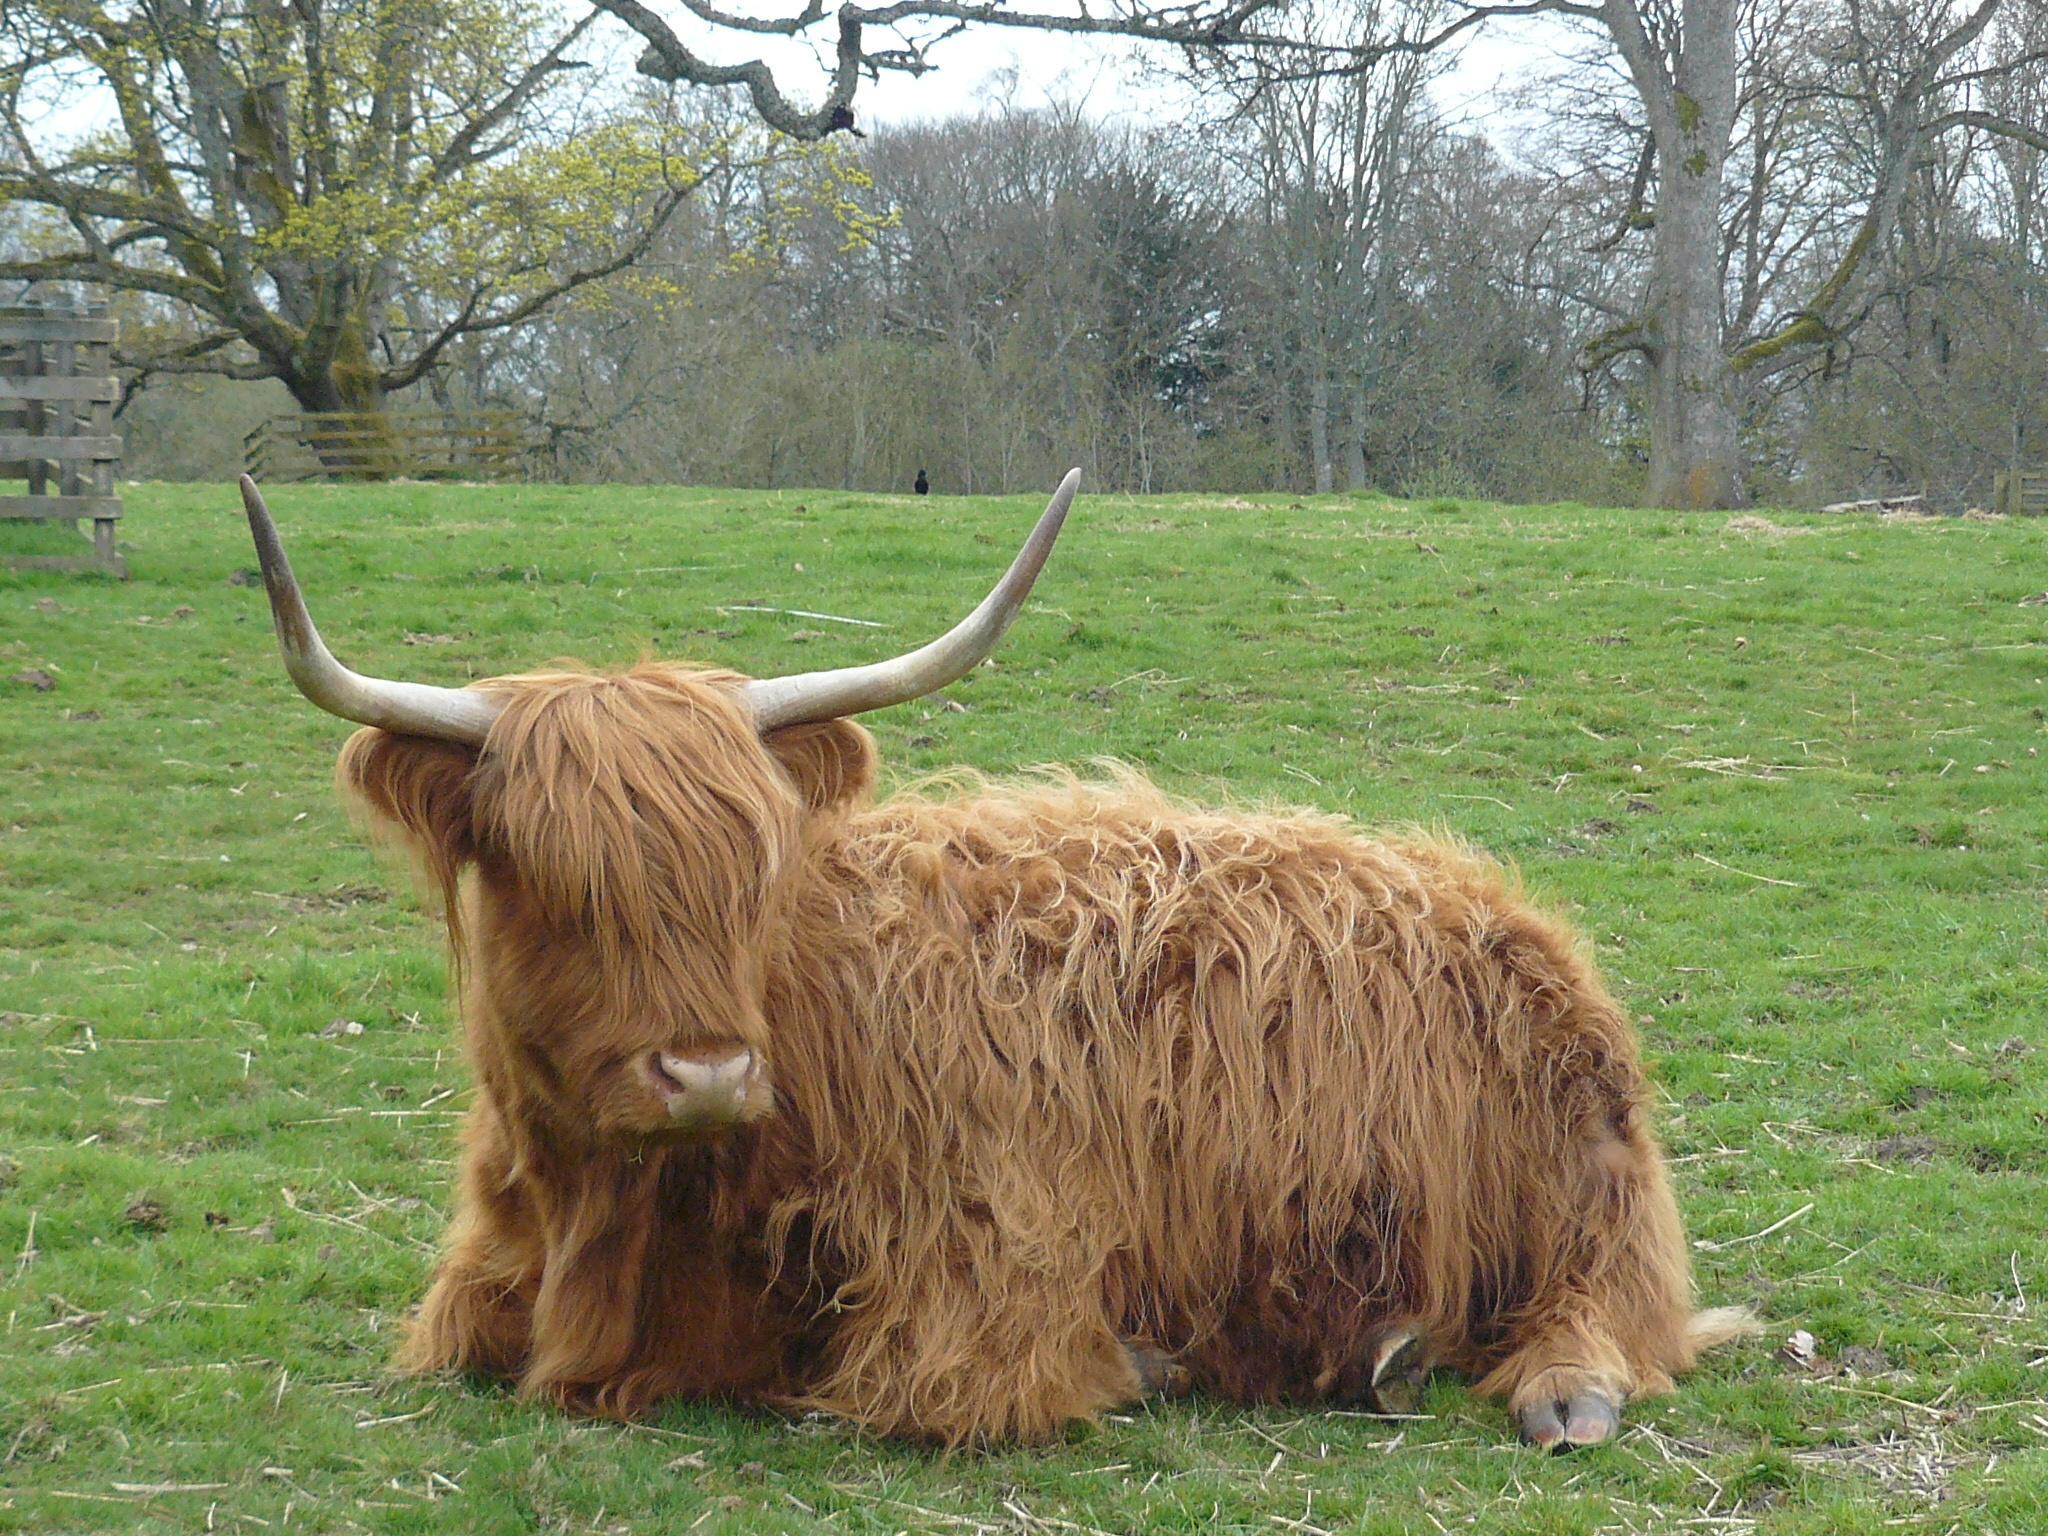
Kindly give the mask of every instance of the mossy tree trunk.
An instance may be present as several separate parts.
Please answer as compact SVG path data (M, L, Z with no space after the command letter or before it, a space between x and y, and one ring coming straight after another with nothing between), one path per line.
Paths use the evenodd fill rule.
M1651 457L1645 499L1651 506L1698 509L1746 505L1737 383L1724 346L1724 262L1721 211L1724 178L1737 107L1735 0L1689 0L1684 13L1684 47L1668 67L1637 78L1649 112L1659 183L1655 241L1645 314L1650 382Z
M1597 369L1626 354L1640 354L1648 370L1651 455L1645 498L1649 505L1678 508L1734 507L1745 503L1738 381L1724 346L1722 189L1737 108L1737 0L1684 0L1678 32L1654 31L1639 0L1605 0L1600 12L1644 107L1651 142L1645 169L1655 166L1654 210L1631 206L1625 218L1653 231L1648 278L1636 318L1587 343L1584 365ZM1648 192L1648 181L1639 177L1637 198Z

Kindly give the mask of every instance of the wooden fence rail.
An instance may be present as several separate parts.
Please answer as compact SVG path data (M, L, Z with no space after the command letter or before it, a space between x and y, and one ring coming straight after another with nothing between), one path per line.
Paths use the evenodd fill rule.
M424 480L502 480L518 478L531 445L524 420L516 411L459 413L421 412L380 414L314 413L272 418L245 436L245 468L258 481L419 479Z
M0 495L0 520L66 521L75 529L85 519L93 521L93 555L8 556L3 563L19 568L48 569L98 568L120 576L127 575L114 538L123 507L114 485L123 442L114 429L113 412L121 391L111 372L111 349L119 328L100 306L31 305L0 308L0 479L27 481L27 495Z

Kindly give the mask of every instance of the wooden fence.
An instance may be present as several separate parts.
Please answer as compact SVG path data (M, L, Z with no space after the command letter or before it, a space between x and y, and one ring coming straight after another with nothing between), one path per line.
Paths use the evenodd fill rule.
M103 306L30 305L0 309L0 479L27 481L27 494L0 494L0 520L93 522L94 552L90 555L9 556L4 563L19 568L50 569L96 568L126 577L115 536L123 505L114 490L122 443L112 419L120 388L111 374L111 351L118 323L105 315Z
M1994 477L1993 511L2015 516L2048 516L2048 473L2018 471L2014 472L2000 472Z
M270 419L244 437L245 468L257 481L332 480L503 480L519 478L531 443L522 417L514 411L461 413L419 412L382 414L312 413Z

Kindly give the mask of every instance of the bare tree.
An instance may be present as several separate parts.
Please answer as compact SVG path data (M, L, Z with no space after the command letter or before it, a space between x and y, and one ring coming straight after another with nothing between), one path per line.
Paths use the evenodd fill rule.
M1835 327L1827 349L1830 365L1810 389L1812 418L1801 448L1803 461L1832 483L1873 492L1901 488L1925 492L1954 507L1989 498L1994 473L2036 463L2048 439L2042 401L2048 398L2048 193L2041 170L2048 161L2048 61L2037 59L1999 72L1957 108L2002 124L1995 133L1967 120L1941 135L1922 153L1902 195L1890 244L1873 258L1856 312ZM2001 14L1989 54L1994 59L2025 59L2048 18L2020 9Z
M1595 27L1611 46L1639 101L1647 141L1625 220L1649 234L1650 252L1636 304L1587 345L1589 367L1634 353L1648 364L1651 450L1647 498L1657 506L1733 506L1746 500L1740 405L1750 375L1801 351L1828 346L1857 313L1879 253L1889 241L1908 182L1930 142L1962 127L2024 135L2026 128L1970 103L1971 93L2024 60L1987 56L1982 39L2001 8L2031 6L2036 0L1833 0L1777 9L1811 41L1810 56L1788 61L1782 89L1858 119L1863 132L1855 198L1862 210L1839 253L1797 303L1751 334L1728 314L1725 208L1729 163L1744 102L1745 42L1779 35L1773 28L1743 25L1772 0L1530 0L1525 4L1468 6L1467 15L1560 14Z
M1443 68L1440 54L1392 51L1339 73L1324 68L1326 53L1307 45L1297 50L1268 49L1236 55L1190 54L1187 61L1221 114L1218 126L1244 186L1245 227L1254 245L1282 409L1276 413L1291 438L1296 390L1304 399L1314 488L1332 490L1340 457L1352 489L1368 483L1369 417L1393 359L1386 324L1397 283L1396 232L1407 216L1417 149L1433 133L1424 87ZM1306 21L1312 40L1440 32L1448 8L1434 0L1343 0Z

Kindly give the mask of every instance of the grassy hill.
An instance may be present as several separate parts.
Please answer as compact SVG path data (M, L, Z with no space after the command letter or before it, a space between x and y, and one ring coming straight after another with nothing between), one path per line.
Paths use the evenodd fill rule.
M959 762L997 773L1113 755L1197 800L1294 803L1454 831L1517 865L1540 898L1570 910L1640 1023L1668 1101L1662 1119L1707 1301L1759 1304L1768 1335L1720 1354L1673 1397L1635 1406L1619 1444L1551 1460L1517 1449L1503 1411L1440 1379L1415 1422L1194 1401L1117 1417L1047 1450L948 1459L812 1422L677 1406L645 1429L575 1423L480 1384L393 1382L382 1373L395 1320L419 1295L446 1209L452 1138L468 1086L450 1034L437 931L335 808L330 765L347 727L299 702L279 669L235 494L220 487L142 486L127 492L130 581L0 572L0 1453L0 1529L764 1531L2002 1531L2048 1528L2048 1042L2041 988L2048 942L2048 606L2048 526L1305 499L1087 498L996 664L929 702L868 718L899 781ZM1040 503L785 492L400 486L280 489L272 500L318 620L344 661L380 674L453 684L567 657L612 666L651 652L767 674L869 660L935 634L982 594ZM1811 1335L1812 1369L1776 1353L1798 1329Z

